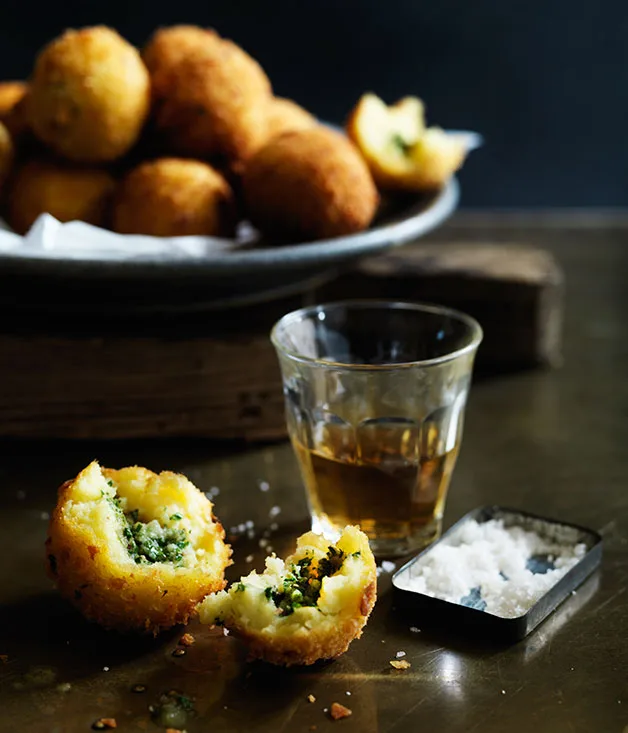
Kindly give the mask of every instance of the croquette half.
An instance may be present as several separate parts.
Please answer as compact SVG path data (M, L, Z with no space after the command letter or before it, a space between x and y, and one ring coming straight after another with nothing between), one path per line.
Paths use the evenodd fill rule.
M376 600L376 566L366 535L356 527L348 526L335 544L310 531L298 539L295 553L283 561L273 555L267 559L264 574L251 573L232 585L229 590L207 597L199 607L200 622L211 625L223 625L247 644L251 658L258 658L279 665L309 665L319 660L335 658L344 653L353 640L360 637Z
M7 216L9 224L17 232L23 234L28 231L40 214L49 213L61 222L66 222L78 220L100 226L105 224L109 206L116 182L109 172L96 168L79 168L49 160L41 160L33 159L20 166L12 180L7 205Z
M341 134L319 125L306 129L285 133L273 139L254 155L246 166L242 184L247 211L253 223L263 232L268 235L299 240L311 240L351 234L366 229L374 217L378 204L378 193L366 163L351 142Z
M259 64L237 45L227 40L221 39L192 52L176 64L153 75L153 87L157 91L154 103L154 122L156 131L165 146L175 154L197 158L244 161L261 146L266 137L266 107L271 95L270 82Z
M125 234L144 234L158 236L207 235L214 236L232 236L236 221L236 211L233 193L225 179L209 165L198 161L170 158L164 158L143 163L131 171L120 184L114 202L112 218L114 231Z
M63 484L59 490L57 504L50 521L46 550L48 571L61 593L75 605L85 617L106 627L123 631L138 630L155 633L187 621L198 603L207 595L224 588L224 569L230 562L230 547L224 543L224 531L213 515L213 504L186 477L172 472L155 473L137 466L115 470L102 468L94 461L74 479Z
M28 106L29 123L38 138L60 155L74 161L83 162L99 162L112 161L124 155L138 139L150 108L150 81L148 72L137 51L111 28L100 26L79 30L69 30L46 46L38 56L31 81Z

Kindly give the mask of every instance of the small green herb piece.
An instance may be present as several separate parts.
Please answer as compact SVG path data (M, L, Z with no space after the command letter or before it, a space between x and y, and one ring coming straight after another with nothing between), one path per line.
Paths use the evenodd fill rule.
M244 592L246 588L245 584L241 582L238 582L235 589L236 592Z
M184 517L178 512L171 515L170 518L171 522L172 521L180 520Z
M107 484L111 487L114 487L114 483L111 479L107 480Z
M399 134L394 134L391 139L393 146L400 152L406 156L413 146L413 145L409 143Z
M345 558L345 553L330 545L325 557L315 562L313 557L308 555L304 557L291 567L291 571L284 578L282 586L275 589L269 587L264 590L265 597L272 601L279 610L282 617L290 615L299 607L315 607L319 599L323 578L333 575L340 569Z
M122 516L125 523L122 531L128 553L134 559L137 564L163 562L171 562L179 565L183 560L184 549L189 545L189 538L185 529L163 528L156 519L146 523L139 520L139 510L135 509Z
M159 700L159 704L152 709L152 718L157 725L168 728L183 729L191 716L196 713L192 699L174 690L170 691L160 696Z

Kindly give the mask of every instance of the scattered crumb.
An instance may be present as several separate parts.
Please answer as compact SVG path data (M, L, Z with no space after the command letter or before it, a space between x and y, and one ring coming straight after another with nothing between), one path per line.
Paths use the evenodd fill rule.
M147 688L145 685L141 684L136 684L131 688L131 692L136 693L142 693L146 692Z
M264 481L260 481L259 483L259 487L260 491L265 492L267 492L270 488L270 486L268 482Z
M417 627L413 626L409 629L411 633L420 633L421 630Z
M179 645L186 647L192 646L195 642L195 638L192 634L188 633L184 633L179 640Z
M254 559L254 556L251 554L245 558L245 561L248 563L252 563Z
M405 670L411 667L411 664L406 660L390 660L390 665L394 668L398 670Z
M103 669L104 672L108 672L110 669L110 667L106 666L104 666Z
M404 651L397 651L395 655L398 659L403 657L406 656L406 652Z
M101 718L93 722L92 729L97 730L113 729L117 728L117 723L115 718Z
M41 511L40 518L43 520L49 520L50 518L50 516L48 512L44 511L42 513Z
M0 662L4 664L8 663L9 657L7 654L0 654Z
M343 719L352 715L352 710L338 703L334 702L331 706L330 714L332 719L335 720Z
M316 700L315 696L311 694L310 693L307 697L308 702L310 703L314 703Z

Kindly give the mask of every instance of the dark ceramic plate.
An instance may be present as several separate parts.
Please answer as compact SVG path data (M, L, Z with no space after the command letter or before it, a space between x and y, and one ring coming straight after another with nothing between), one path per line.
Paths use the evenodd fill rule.
M122 261L24 256L13 252L0 254L0 305L19 308L26 304L34 309L42 305L61 311L80 307L88 311L134 311L147 312L229 307L271 300L295 289L303 291L311 281L323 279L335 269L364 257L416 240L441 224L455 210L459 197L458 182L454 178L443 189L430 195L399 198L384 204L376 221L370 229L358 234L315 242L266 247L262 242L256 246L208 255L171 259L148 258Z

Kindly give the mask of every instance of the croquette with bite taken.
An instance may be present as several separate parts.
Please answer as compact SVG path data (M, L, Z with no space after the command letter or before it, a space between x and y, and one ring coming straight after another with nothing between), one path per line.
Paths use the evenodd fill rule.
M46 46L38 56L31 80L28 105L28 120L36 136L59 155L76 162L106 162L116 160L128 152L138 139L149 111L150 103L150 81L148 72L137 50L110 28L100 26L77 30L69 30Z
M200 622L209 625L223 625L246 644L251 658L257 658L279 665L308 665L320 660L336 658L346 651L352 641L360 637L376 600L376 566L366 535L355 526L347 526L336 543L327 541L323 536L309 532L298 538L296 551L284 561L274 556L267 558L265 571L261 574L254 571L233 584L229 589L207 597L199 607Z
M212 503L184 476L170 472L155 473L137 466L116 470L102 468L94 461L74 479L63 484L59 489L57 503L50 521L46 552L48 572L60 591L88 619L109 628L124 631L134 630L155 633L187 621L204 596L224 588L224 570L230 563L230 547L224 543L224 530L214 517Z

